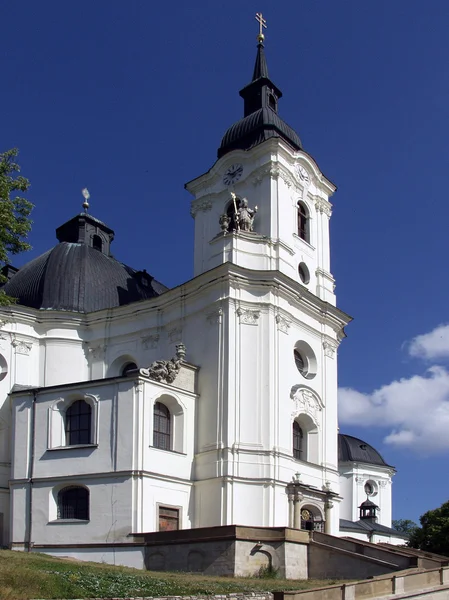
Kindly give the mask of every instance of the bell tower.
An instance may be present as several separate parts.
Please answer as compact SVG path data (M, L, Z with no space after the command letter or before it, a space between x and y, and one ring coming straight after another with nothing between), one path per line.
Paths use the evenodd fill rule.
M227 261L250 269L280 271L301 284L320 298L335 305L334 280L330 271L329 227L332 206L328 200L337 188L322 173L314 159L304 151L300 137L279 115L278 108L282 93L269 77L263 34L259 33L254 69L251 81L240 92L243 102L243 118L227 128L217 152L218 159L209 171L185 185L194 197L190 208L195 222L194 274L198 275ZM249 212L240 209L245 198ZM243 212L243 222L239 223L238 215Z
M304 149L299 135L279 116L282 93L269 76L263 33L259 31L252 80L239 92L243 100L243 116L226 130L217 153L217 160L210 170L185 185L192 196L191 213L195 221L194 274L200 278L202 291L209 296L211 305L203 312L214 317L212 329L205 330L200 337L208 349L200 364L211 366L208 375L199 378L202 399L199 409L196 462L195 503L201 516L194 526L203 527L218 523L302 527L301 513L311 515L307 522L334 534L338 528L339 489L337 439L337 348L350 317L335 307L334 281L330 271L329 224L331 213L330 197L336 189ZM220 286L214 296L208 284ZM263 29L262 15L255 15Z

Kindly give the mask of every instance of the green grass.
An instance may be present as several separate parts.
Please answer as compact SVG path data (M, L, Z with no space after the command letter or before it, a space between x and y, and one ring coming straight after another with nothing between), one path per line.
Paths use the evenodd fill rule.
M53 558L43 554L15 552L6 550L0 550L0 600L63 599L115 597L186 595L210 595L236 592L269 591L293 589L297 590L339 583L334 581L265 579L255 578L226 578L184 573L152 572L123 567Z

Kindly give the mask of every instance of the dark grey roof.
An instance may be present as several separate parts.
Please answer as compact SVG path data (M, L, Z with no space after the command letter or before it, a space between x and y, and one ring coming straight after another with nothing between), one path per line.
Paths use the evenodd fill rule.
M368 531L389 535L405 539L408 539L408 535L393 528L388 527L378 523L366 520L360 520L356 522L351 521L344 519L340 519L340 530L357 531L365 532Z
M111 308L158 296L168 289L149 275L131 268L85 243L72 243L63 241L53 248L23 266L6 284L3 289L9 295L18 299L19 304L38 309L52 309L88 313L104 309Z
M282 120L276 112L269 107L261 108L235 123L227 130L222 139L218 153L219 157L232 150L239 149L248 150L270 138L281 138L285 140L295 149L300 150L302 147L301 141L297 133L286 123Z
M248 150L270 138L282 138L296 150L302 149L301 141L297 133L288 125L284 122L278 114L278 100L282 97L282 93L273 82L269 79L268 70L263 43L259 42L258 46L252 81L241 90L240 94L244 101L244 117L232 125L223 136L218 152L218 158L233 150L239 149Z
M338 462L359 462L376 465L385 466L390 466L384 460L378 451L374 449L371 445L358 438L349 435L339 434L338 437Z

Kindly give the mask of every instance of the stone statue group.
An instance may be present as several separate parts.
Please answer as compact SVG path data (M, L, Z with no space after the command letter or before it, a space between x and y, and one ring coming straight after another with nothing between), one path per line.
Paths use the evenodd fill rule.
M233 216L234 226L234 230L238 231L253 232L253 227L254 219L258 209L256 205L254 209L249 208L247 199L243 198L237 205L237 199L235 193L231 191L231 195L233 203L234 212ZM223 232L227 233L231 224L232 218L232 214L230 217L229 212L221 215L220 220L220 225Z

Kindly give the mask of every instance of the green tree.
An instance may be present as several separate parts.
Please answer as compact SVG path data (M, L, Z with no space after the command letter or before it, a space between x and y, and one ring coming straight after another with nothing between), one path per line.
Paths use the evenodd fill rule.
M396 519L398 520L393 520L392 523L393 528L402 533L409 534L413 534L414 530L418 528L418 526L415 522L408 519Z
M421 527L419 527L410 535L409 544L412 547L442 555L449 556L449 500L437 508L429 511L423 514L420 518Z
M18 154L18 149L12 149L0 154L0 265L5 265L8 261L9 255L14 255L30 249L30 245L25 241L31 228L31 222L29 216L33 207L32 203L27 200L20 195L28 190L30 183L27 179L19 175L20 167L15 161ZM0 307L13 303L15 299L8 296L0 288ZM0 274L0 286L5 282L5 277Z

